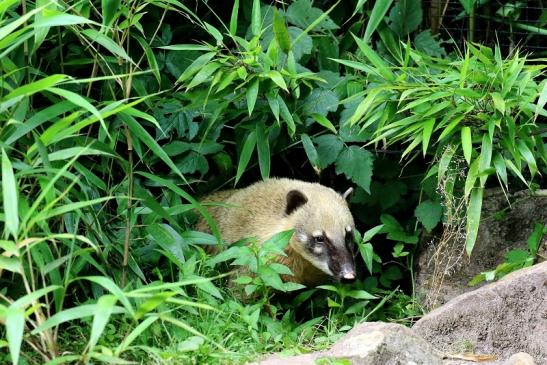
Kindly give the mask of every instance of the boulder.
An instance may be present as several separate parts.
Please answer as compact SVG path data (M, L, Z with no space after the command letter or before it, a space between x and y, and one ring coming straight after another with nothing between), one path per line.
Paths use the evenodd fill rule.
M421 318L412 328L415 333L421 336L439 352L445 354L455 354L470 353L497 355L496 363L519 364L529 364L521 359L508 360L513 355L520 352L528 353L538 364L547 364L547 261L512 273L498 281L459 296Z
M500 188L485 190L481 216L481 221L477 238L471 258L464 255L465 221L455 222L450 226L446 226L441 239L429 237L425 239L422 250L418 255L416 271L416 291L419 302L428 310L438 307L456 296L475 289L466 285L474 276L483 272L492 270L504 261L505 254L512 249L527 249L527 240L533 231L535 223L547 223L547 196L538 194L532 194L528 191L522 191L506 196ZM547 251L547 236L538 251L544 258ZM459 209L465 209L464 203Z
M332 346L330 350L295 356L283 357L277 354L252 364L267 365L317 365L323 358L326 364L329 360L344 359L349 360L352 365L403 364L424 364L433 365L442 364L441 360L424 340L410 329L404 326L393 323L370 322L357 325L342 338Z

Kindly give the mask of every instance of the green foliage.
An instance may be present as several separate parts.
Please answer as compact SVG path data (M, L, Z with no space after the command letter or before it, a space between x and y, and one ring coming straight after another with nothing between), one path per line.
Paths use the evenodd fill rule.
M544 237L547 233L547 227L541 223L536 223L533 231L527 241L527 249L512 249L505 254L505 261L497 266L494 270L483 272L477 275L469 281L468 286L474 286L484 281L490 281L497 280L510 273L523 268L533 265L537 257L539 248Z
M411 155L421 144L423 156L430 154L437 160L444 159L443 164L447 165L455 154L462 154L469 165L462 195L470 201L467 212L467 233L466 250L469 255L473 248L479 224L483 190L489 175L496 175L504 189L508 189L507 170L528 186L538 173L539 165L547 162L541 127L534 122L539 114L545 115L544 82L539 82L544 66L531 63L517 53L503 60L498 47L494 50L484 46L469 44L465 57L452 61L432 58L405 45L406 57L404 63L379 75L371 73L363 77L363 82L369 83L367 89L349 97L346 101L361 100L348 122L372 133L373 137L370 143L376 144L383 140L388 146L399 142L406 146L402 156ZM368 62L377 68L386 68L379 55L355 38L367 61L357 64L341 63L358 70L363 70ZM430 168L430 174L441 170L437 162ZM526 166L529 172L529 178L524 177ZM439 182L443 177L443 173L439 173ZM423 213L418 218L423 221Z
M506 190L516 178L529 182L542 171L545 155L539 127L547 97L546 84L538 82L542 66L529 64L517 54L503 60L498 52L471 45L465 57L444 58L446 50L419 21L424 12L418 1L358 1L351 10L340 2L314 2L307 0L268 4L255 0L235 1L231 4L198 2L194 8L180 1L83 1L76 4L0 0L0 140L2 190L0 220L0 363L244 363L257 354L282 350L295 353L325 348L360 320L406 319L422 313L410 293L401 290L412 276L412 259L421 229L432 230L444 217L431 176L442 176L460 154L471 162L464 194L471 199L470 215L478 223L482 188L489 174L496 174ZM289 165L293 177L321 181L342 191L353 184L352 209L363 236L357 235L358 265L366 273L351 285L332 283L310 289L281 280L291 272L277 261L291 234L283 231L266 242L246 241L227 247L205 207L198 203L197 196L232 185L243 185L287 170ZM400 146L409 146L403 157L420 146L424 157L400 166ZM197 215L204 216L213 234L193 231ZM398 41L411 39L418 51ZM209 246L218 246L220 254L209 253Z

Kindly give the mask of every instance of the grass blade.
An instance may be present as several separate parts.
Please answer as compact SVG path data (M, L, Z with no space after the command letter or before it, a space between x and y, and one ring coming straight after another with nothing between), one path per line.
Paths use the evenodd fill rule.
M15 365L19 364L19 358L21 345L23 337L24 328L25 322L25 314L22 308L15 307L11 307L7 308L5 312L6 316L5 320L6 336L8 342L12 363Z
M467 211L466 239L465 244L465 249L468 256L470 257L477 238L478 231L480 222L482 202L483 198L483 190L485 190L481 187L479 188L475 188L471 191L471 195L469 205Z
M100 337L104 330L109 320L116 303L118 299L113 295L104 295L98 299L96 311L93 320L90 338L87 347L88 351L91 352L95 346Z
M235 180L235 184L237 184L242 175L246 168L249 162L256 145L257 139L256 132L252 131L248 135L242 148L237 169Z

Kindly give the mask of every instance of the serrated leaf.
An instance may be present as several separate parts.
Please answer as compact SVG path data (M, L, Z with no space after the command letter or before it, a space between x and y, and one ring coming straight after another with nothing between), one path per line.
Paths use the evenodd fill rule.
M366 192L370 193L370 185L372 176L374 155L368 151L357 146L350 146L350 147L342 151L338 157L335 164L336 166L336 173L340 174L342 173L349 179L365 190Z
M320 167L325 168L334 162L335 162L343 148L344 148L344 144L336 135L328 134L317 137L313 139L317 146L317 150L319 159Z
M421 222L428 232L435 228L440 221L441 221L443 209L440 203L435 201L427 200L421 203L416 207L415 211L415 215L419 222Z

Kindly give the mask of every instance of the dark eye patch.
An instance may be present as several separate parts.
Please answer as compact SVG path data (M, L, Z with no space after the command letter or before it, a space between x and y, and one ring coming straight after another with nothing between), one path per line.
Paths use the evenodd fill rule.
M353 229L350 232L346 231L345 239L345 243L346 247L350 253L351 252L354 257L356 254Z

